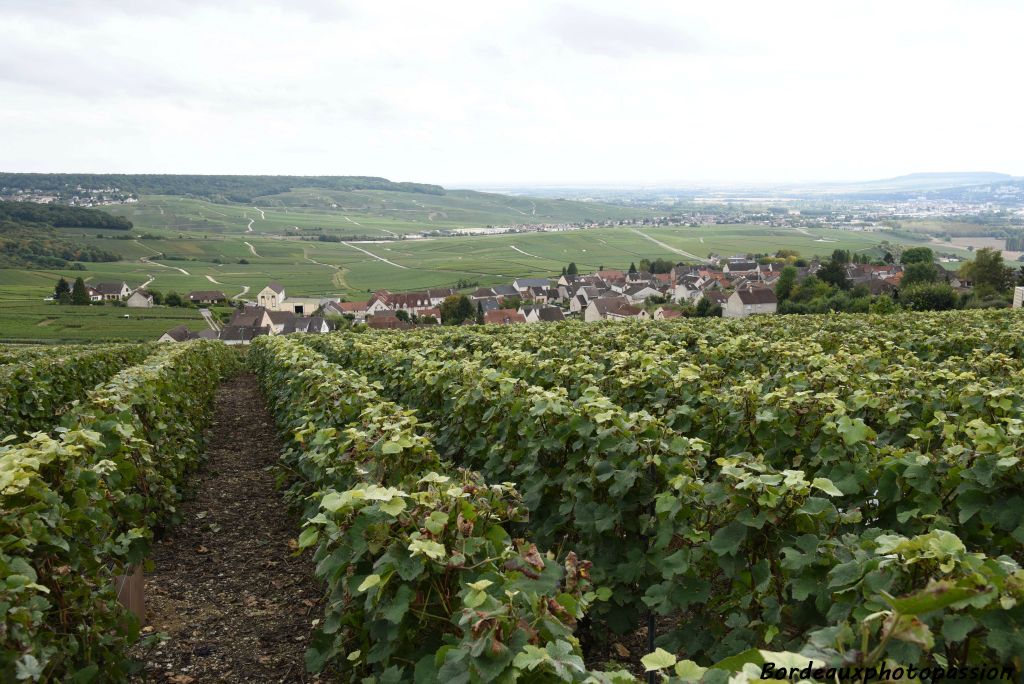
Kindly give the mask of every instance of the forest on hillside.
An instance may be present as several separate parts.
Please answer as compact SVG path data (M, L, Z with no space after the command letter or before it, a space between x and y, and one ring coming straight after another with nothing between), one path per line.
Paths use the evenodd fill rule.
M56 227L77 227L98 228L114 230L130 230L133 226L132 222L126 218L109 214L99 210L52 204L43 204L32 202L0 202L0 220L33 224L41 224Z
M119 255L99 248L78 243L62 234L57 228L74 227L101 228L115 230L130 230L133 226L131 221L96 210L57 205L47 205L24 202L0 202L0 268L66 268L70 263L118 261Z
M247 203L258 197L284 193L300 187L310 187L328 190L379 190L441 195L446 193L442 186L421 183L395 182L379 177L353 176L292 176L129 174L53 174L31 173L0 173L0 189L32 190L53 193L62 197L72 195L77 188L94 189L114 188L139 195L167 195L190 196L219 201Z

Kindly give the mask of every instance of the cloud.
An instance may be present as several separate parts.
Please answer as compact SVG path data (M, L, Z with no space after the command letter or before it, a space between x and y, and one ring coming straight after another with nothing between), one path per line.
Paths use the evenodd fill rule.
M651 53L682 54L693 54L703 49L700 41L685 31L672 26L670 20L659 23L634 18L630 16L600 13L584 8L563 5L553 11L546 21L547 29L564 46L572 50L595 55L618 57Z
M882 177L929 167L980 168L1023 173L1024 138L1015 135L1024 95L1012 87L1024 6L1013 2L965 4L949 0L863 0L855 6L806 0L775 4L749 0L681 4L678 0L635 0L627 5L608 0L499 3L452 0L443 3L207 0L0 0L4 45L0 56L0 169L272 173L353 173L429 181L642 182L688 179L763 180Z
M40 0L36 3L23 0L0 0L0 13L10 16L27 17L47 22L86 25L104 21L112 17L156 17L179 18L194 13L215 11L241 13L249 13L267 10L284 11L318 20L331 21L351 16L349 4L341 0L105 0L99 3L94 0ZM45 3L45 11L40 10Z

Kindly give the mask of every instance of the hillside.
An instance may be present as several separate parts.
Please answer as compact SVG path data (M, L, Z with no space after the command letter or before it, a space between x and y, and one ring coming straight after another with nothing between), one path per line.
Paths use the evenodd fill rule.
M383 178L358 176L208 175L146 174L68 174L0 173L0 190L29 190L70 195L79 187L89 189L114 188L137 195L176 195L197 197L226 202L249 202L256 198L288 192L297 187L313 187L328 190L355 190L368 189L425 194L444 194L445 190L437 185L403 182L397 183Z

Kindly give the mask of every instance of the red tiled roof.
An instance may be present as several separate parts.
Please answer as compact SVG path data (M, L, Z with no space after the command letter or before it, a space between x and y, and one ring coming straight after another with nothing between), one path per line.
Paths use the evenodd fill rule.
M526 323L525 317L513 309L495 309L484 313L484 322L487 324L501 324Z

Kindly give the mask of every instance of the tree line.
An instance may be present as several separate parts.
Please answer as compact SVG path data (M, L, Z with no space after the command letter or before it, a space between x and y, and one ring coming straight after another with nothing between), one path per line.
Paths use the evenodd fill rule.
M130 230L133 226L131 221L123 217L115 216L99 210L56 204L43 204L31 202L8 202L0 202L0 220L25 224L39 224L57 227L70 227L97 228L113 230Z
M956 275L962 286L969 285L971 290L963 293L952 286L952 276L934 262L934 253L929 247L916 247L903 250L899 260L903 267L902 279L891 293L875 295L864 285L851 283L845 266L852 261L847 250L835 250L831 258L822 264L817 272L798 282L798 270L792 266L785 266L775 287L779 313L808 313L853 312L891 313L903 309L919 311L965 308L1003 308L1009 306L1011 289L1016 285L1024 284L1024 266L1016 270L1004 263L1001 251L990 248L977 249L974 260L962 265ZM893 253L887 252L883 262L893 262Z

